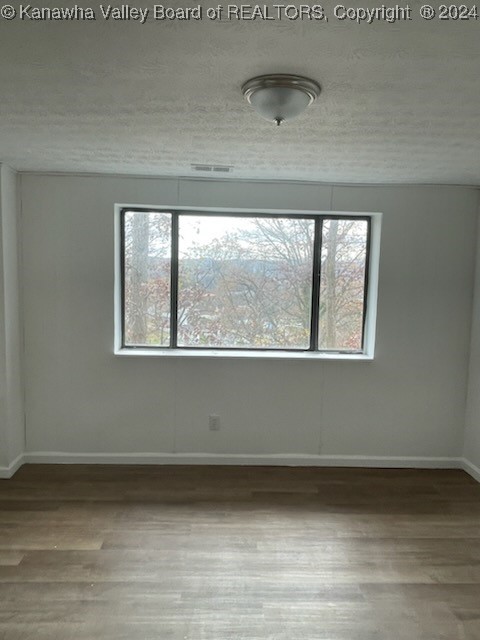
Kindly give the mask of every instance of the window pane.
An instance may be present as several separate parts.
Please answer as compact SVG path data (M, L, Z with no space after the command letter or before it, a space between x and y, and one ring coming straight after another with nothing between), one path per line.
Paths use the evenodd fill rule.
M362 349L364 290L367 252L368 221L345 219L341 220L325 219L323 225L322 241L319 324L319 350L339 350L356 351Z
M309 349L314 224L313 220L277 218L256 218L196 215L179 217L178 346L185 346L302 349Z
M171 240L171 215L167 213L151 212L128 212L124 213L124 223L125 259L124 263L125 309L125 345L144 345L169 346L170 338L170 304Z

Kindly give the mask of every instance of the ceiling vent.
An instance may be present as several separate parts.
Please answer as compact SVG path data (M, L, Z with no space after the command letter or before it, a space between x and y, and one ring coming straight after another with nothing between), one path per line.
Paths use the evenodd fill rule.
M229 173L233 171L233 165L218 165L196 164L192 164L190 168L194 171L201 172L224 173Z

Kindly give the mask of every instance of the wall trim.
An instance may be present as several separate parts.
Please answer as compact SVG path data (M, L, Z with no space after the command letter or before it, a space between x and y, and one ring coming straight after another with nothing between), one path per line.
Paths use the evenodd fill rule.
M480 468L465 458L447 457L393 456L320 455L298 454L226 454L204 453L76 453L66 452L27 452L19 455L9 466L0 466L0 479L10 479L23 464L82 464L125 465L228 465L253 466L344 467L372 468L457 469L462 469L480 483Z
M256 465L289 466L371 467L382 468L441 468L454 469L463 468L462 459L447 457L424 457L332 455L288 454L227 454L205 453L80 453L55 452L29 452L24 454L24 462L34 463L65 464L122 464L181 465L196 464L207 465Z
M475 465L467 459L466 458L462 458L462 466L463 470L471 476L478 482L480 482L480 467L479 467Z
M7 466L0 466L0 479L8 479L12 477L16 472L25 462L24 458L25 454L21 453Z

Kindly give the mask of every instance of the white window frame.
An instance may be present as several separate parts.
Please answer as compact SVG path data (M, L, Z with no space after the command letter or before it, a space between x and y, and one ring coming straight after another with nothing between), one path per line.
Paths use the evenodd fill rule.
M140 209L169 212L187 210L182 206L150 205L126 203L117 203L114 207L114 229L115 235L114 252L115 256L114 273L114 354L119 356L136 357L164 357L258 359L303 360L323 360L370 361L374 359L375 348L378 290L382 212L324 211L235 208L191 207L187 209L200 213L215 213L255 215L260 214L297 216L325 216L370 218L370 239L368 269L368 284L366 302L363 353L344 353L332 351L300 351L248 349L237 350L223 349L194 349L182 348L175 349L168 347L143 348L123 346L122 341L122 283L123 275L122 271L121 212L125 209Z

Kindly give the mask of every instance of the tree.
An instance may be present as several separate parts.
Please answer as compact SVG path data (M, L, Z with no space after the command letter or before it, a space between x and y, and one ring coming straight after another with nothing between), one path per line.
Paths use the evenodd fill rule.
M171 215L155 212L126 212L125 217L124 237L125 241L124 256L125 312L125 337L128 344L139 345L151 343L155 344L168 345L170 337L170 285Z
M359 350L362 345L364 292L368 225L364 219L331 219L324 221L322 243L322 270L320 302L320 320L319 343L321 348L330 349Z

